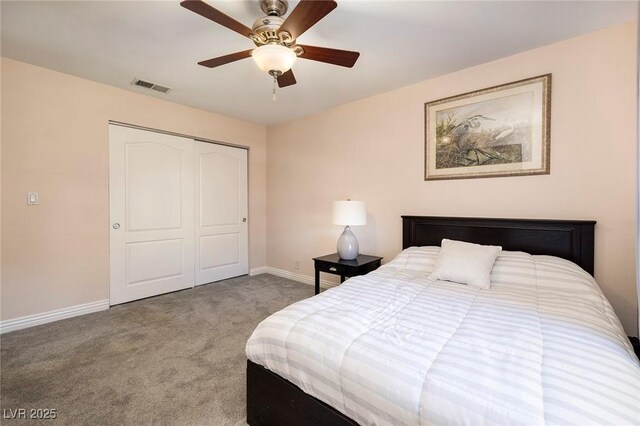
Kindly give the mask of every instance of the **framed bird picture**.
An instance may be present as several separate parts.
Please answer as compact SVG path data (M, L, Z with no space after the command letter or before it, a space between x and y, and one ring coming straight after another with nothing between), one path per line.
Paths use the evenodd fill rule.
M550 174L550 130L551 74L540 76L425 103L425 180L433 180Z

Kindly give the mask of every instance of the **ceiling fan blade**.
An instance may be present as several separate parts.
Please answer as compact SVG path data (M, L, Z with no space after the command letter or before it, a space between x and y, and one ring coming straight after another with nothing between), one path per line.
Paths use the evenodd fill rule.
M291 69L279 76L277 79L279 88L280 87L281 88L293 85L297 83L294 75Z
M254 32L249 28L223 13L204 2L200 0L185 0L180 3L180 5L200 15L213 21L238 33L247 37L249 37Z
M299 45L305 51L298 57L306 59L352 68L361 54L358 52L349 51L334 49L303 45Z
M222 65L232 62L250 57L253 49L242 51L230 54L227 55L198 62L198 64L209 68L213 68Z
M278 31L286 31L295 39L301 35L337 7L337 3L333 0L301 0L295 9L288 16Z

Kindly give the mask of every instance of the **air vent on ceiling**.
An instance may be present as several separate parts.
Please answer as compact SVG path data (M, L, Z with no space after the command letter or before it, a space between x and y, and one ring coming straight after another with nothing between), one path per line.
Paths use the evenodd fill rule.
M167 87L157 84L139 79L137 79L137 78L133 80L131 84L137 86L142 87L153 90L163 93L167 93L172 89Z

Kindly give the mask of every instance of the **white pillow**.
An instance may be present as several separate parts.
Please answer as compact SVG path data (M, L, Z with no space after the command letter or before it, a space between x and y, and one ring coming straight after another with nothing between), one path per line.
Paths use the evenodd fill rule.
M426 274L430 274L434 267L441 247L433 246L417 247L413 246L404 250L393 259L383 266L386 268L395 268L404 271L424 272Z
M503 248L499 246L487 246L452 240L443 239L441 245L441 249L434 269L431 275L432 279L451 281L483 289L490 289L490 274L496 258Z

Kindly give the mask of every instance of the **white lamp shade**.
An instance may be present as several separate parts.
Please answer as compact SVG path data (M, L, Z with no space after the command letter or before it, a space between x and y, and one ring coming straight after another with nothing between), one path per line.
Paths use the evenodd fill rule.
M334 201L333 208L333 223L337 225L353 226L356 225L366 225L366 205L364 201Z
M291 49L281 45L263 45L253 50L251 54L254 60L261 70L266 72L275 71L282 73L284 73L292 67L297 57L296 53Z

